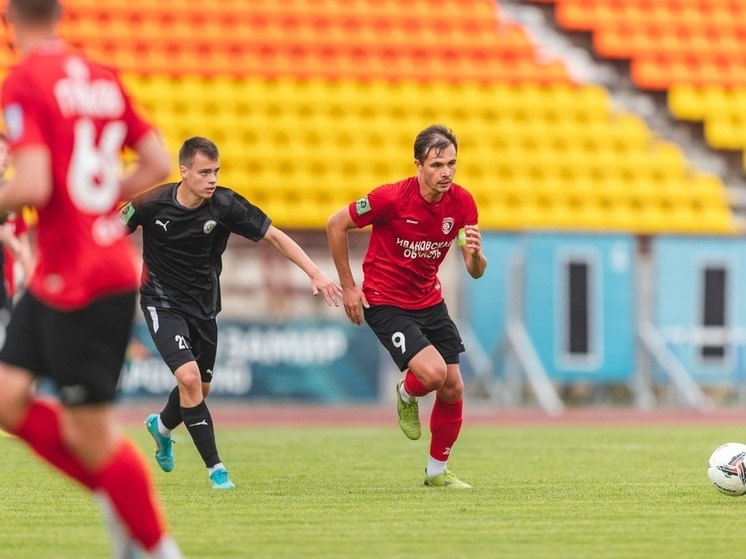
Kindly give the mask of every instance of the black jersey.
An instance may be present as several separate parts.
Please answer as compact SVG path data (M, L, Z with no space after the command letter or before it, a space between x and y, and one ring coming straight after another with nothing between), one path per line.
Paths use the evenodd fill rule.
M270 218L240 195L225 187L218 187L210 198L194 210L177 203L176 192L179 183L168 183L145 192L123 207L120 213L123 222L132 233L139 225L143 230L143 268L140 292L142 308L150 307L175 309L198 318L212 319L222 310L219 279L222 269L222 257L230 233L236 233L256 242L262 239L271 224Z

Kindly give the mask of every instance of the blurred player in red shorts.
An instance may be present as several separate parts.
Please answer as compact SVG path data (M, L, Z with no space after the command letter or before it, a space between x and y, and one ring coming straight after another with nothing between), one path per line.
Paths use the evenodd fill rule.
M404 374L396 392L399 426L407 437L414 440L422 436L417 398L435 391L435 399L430 421L431 434L430 455L424 478L425 485L439 487L470 488L446 467L462 425L463 385L458 358L464 347L458 330L448 313L437 274L443 260L455 240L460 247L466 269L473 278L482 277L488 263L481 249L477 210L473 197L463 188L452 182L456 171L457 140L450 129L434 124L418 134L413 147L417 176L379 187L331 216L327 224L328 239L342 289L345 311L353 324L361 324L363 317ZM372 225L372 232L363 264L364 279L362 289L355 283L350 267L347 230Z

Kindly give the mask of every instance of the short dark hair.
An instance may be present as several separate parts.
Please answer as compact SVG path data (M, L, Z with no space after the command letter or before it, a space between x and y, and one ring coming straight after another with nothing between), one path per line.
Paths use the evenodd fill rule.
M48 24L56 22L61 17L61 6L58 0L10 0L8 5L14 15L24 22Z
M414 156L417 161L423 163L431 149L435 149L438 155L451 144L458 151L457 139L452 130L444 125L434 124L421 131L417 136L414 143Z
M208 139L201 137L193 137L186 140L182 145L179 151L179 165L187 167L191 166L197 153L201 153L208 158L215 161L219 159L219 151L215 143Z

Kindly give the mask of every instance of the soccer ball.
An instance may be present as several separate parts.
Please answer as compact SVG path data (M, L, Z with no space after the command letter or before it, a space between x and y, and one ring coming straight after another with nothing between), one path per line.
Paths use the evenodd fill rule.
M746 445L734 442L730 442L718 447L711 455L708 465L708 476L713 486L722 494L735 497L744 495L746 491Z

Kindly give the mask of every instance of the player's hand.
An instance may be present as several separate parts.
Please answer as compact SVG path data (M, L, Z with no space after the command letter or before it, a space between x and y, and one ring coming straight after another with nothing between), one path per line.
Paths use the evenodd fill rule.
M312 282L313 295L316 296L320 292L322 293L326 301L329 306L339 306L339 302L338 298L342 299L342 288L321 272L319 272L311 278Z
M361 325L363 320L361 307L369 308L370 306L365 297L361 289L356 285L351 287L347 287L342 290L342 298L346 314L353 324Z
M465 227L466 243L464 247L467 250L473 255L479 254L482 249L482 241L478 226L476 225L467 225Z

